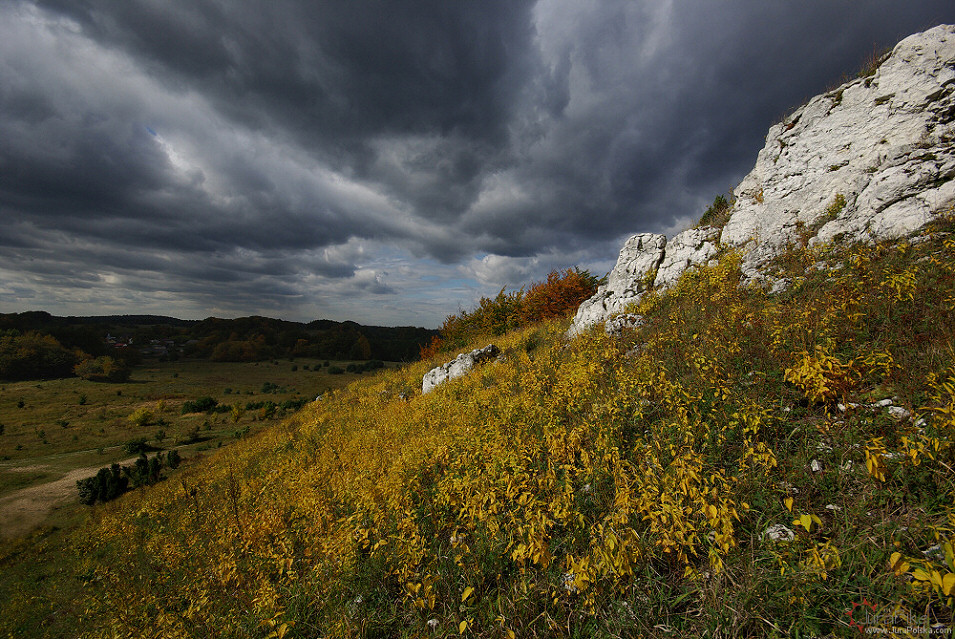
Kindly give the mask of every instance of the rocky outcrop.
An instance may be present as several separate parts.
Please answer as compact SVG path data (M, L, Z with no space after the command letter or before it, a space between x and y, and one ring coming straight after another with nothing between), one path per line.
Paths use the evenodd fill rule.
M494 344L490 344L482 349L476 349L468 353L461 353L453 360L433 369L424 375L422 382L422 394L426 394L442 383L463 376L473 369L475 365L498 356L500 352L499 348Z
M665 287L675 282L686 268L700 264L710 259L716 253L719 229L707 227L688 229L668 241L664 235L642 234L632 236L625 244L611 273L606 284L598 288L597 292L580 306L568 333L568 337L573 337L595 325L625 311L629 305L639 302L644 292L652 286Z
M630 237L620 252L617 263L608 276L607 283L600 286L593 296L581 304L568 334L572 337L613 315L624 312L629 304L638 302L641 296L652 284L658 267L663 259L666 237L658 234L643 233Z
M747 247L743 269L750 276L759 278L759 267L802 234L812 235L811 243L895 238L905 236L929 222L935 213L955 203L955 27L943 25L909 37L898 44L873 75L847 83L834 91L815 97L784 120L771 127L753 170L734 191L736 201L721 237L722 244Z
M704 263L717 254L720 229L709 227L698 227L683 232L666 242L664 256L657 271L654 286L665 289L675 283L687 268Z
M686 230L668 241L664 236L644 233L628 239L606 284L580 306L567 336L573 336L625 310L628 305L638 301L651 284L659 288L671 287L686 269L712 259L721 246L743 248L743 276L750 280L764 280L764 265L798 240L811 243L866 241L902 237L916 231L955 203L955 26L942 25L900 41L875 72L816 97L770 129L755 166L734 191L735 200L724 229L703 227Z

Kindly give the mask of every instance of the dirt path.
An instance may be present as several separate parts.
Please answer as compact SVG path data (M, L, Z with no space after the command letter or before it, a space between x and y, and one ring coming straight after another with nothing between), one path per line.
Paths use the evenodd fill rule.
M100 465L77 469L68 472L57 480L17 490L0 498L0 538L9 539L24 535L43 523L54 510L71 501L77 502L76 481L95 475L103 467ZM134 463L137 458L133 457L118 463L125 466ZM31 466L33 470L45 469L43 466Z

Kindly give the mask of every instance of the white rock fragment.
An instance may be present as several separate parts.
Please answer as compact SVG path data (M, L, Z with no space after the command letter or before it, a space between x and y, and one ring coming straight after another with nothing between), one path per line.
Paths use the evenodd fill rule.
M775 524L768 527L764 532L762 536L763 540L767 538L771 541L775 542L784 541L791 541L795 539L795 533L787 527L781 524Z
M827 504L824 508L834 513L839 512L843 509L839 506L834 504Z
M567 572L562 575L562 584L564 589L569 593L574 594L578 592L578 590L574 583L575 576L573 572Z
M813 459L810 464L810 468L811 472L815 473L819 473L823 471L823 466L821 462L817 459Z
M891 406L888 408L888 412L891 417L897 420L901 420L908 419L911 414L908 410L903 407L895 406Z
M780 489L791 495L799 494L799 490L787 482L783 481L784 482L779 482L778 487Z
M784 278L773 278L768 282L769 286L769 290L771 294L778 294L784 292L789 289L791 283L788 279Z

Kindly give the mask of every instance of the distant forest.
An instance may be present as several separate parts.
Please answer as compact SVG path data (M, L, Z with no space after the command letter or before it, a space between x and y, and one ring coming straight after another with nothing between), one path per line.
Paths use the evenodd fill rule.
M422 346L428 344L438 331L416 327L389 327L367 326L347 321L317 320L306 324L257 316L232 319L183 320L161 316L135 315L80 317L57 317L41 310L0 315L0 379L11 380L72 376L76 367L86 361L109 356L131 367L146 358L164 359L195 358L217 361L257 361L281 358L308 357L341 360L411 361L417 359Z

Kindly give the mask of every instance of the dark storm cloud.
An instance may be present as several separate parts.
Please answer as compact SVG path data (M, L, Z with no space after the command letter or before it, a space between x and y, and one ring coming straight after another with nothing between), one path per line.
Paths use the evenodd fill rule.
M0 0L0 265L0 302L7 311L44 299L79 305L101 304L108 296L196 315L215 309L238 313L337 314L373 322L385 296L406 296L415 303L390 305L395 322L433 324L469 300L449 299L441 311L440 295L474 294L504 277L540 277L563 258L597 264L613 257L622 236L639 231L673 231L695 219L715 194L729 190L752 166L769 124L858 68L870 51L890 46L907 34L955 19L949 0L910 2L832 0L789 3L734 0L719 3L612 0L584 4L576 0L273 2L50 0ZM462 274L475 284L469 293L456 283Z

